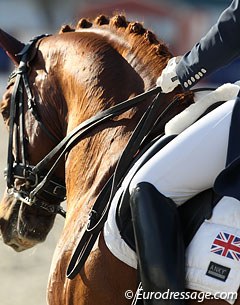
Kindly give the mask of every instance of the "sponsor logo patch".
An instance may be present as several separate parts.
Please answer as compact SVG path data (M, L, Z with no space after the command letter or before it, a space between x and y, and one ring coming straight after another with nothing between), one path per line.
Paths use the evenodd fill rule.
M222 281L226 281L227 278L231 269L227 267L220 265L214 262L210 262L206 275L207 275L214 278Z

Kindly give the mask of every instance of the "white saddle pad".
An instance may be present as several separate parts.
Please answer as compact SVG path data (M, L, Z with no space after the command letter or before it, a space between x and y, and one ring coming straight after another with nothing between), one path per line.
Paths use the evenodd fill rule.
M186 251L186 288L209 293L213 295L220 293L223 298L231 304L234 304L235 301L229 293L237 293L240 283L240 202L235 199L228 197L224 197L217 205L214 210L212 218L204 222L199 229ZM117 199L121 194L121 190L119 190L110 210L108 219L104 228L104 233L105 241L107 246L114 256L128 265L136 269L137 267L137 260L135 252L131 250L121 237L118 230L115 219L115 215Z

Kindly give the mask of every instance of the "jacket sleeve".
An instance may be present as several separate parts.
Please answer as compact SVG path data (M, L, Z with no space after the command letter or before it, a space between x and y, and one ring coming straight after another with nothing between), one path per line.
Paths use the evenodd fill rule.
M231 4L220 16L217 22L201 40L187 53L183 56L177 67L177 75L181 84L184 89L189 89L199 81L203 77L213 72L219 68L229 63L237 57L240 56L240 7L239 0L234 0Z

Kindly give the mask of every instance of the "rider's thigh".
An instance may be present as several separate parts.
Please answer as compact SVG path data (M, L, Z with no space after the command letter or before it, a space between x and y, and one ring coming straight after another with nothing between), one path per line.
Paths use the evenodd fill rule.
M132 180L130 186L130 192L140 182L148 182L152 184L157 188L159 192L172 199L179 205L183 203L198 193L213 186L214 181L217 175L222 171L225 166L227 151L230 124L232 111L235 101L232 100L225 103L214 110L195 123L180 134L151 158L136 174Z

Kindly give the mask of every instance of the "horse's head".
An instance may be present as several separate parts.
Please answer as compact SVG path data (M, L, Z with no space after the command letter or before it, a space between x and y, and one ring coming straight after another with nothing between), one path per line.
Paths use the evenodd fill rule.
M36 198L30 200L30 194L44 174L33 173L32 169L44 156L48 154L57 143L62 139L64 121L63 119L60 125L59 120L61 119L49 102L52 96L49 89L49 96L42 88L47 76L46 63L36 45L40 40L35 41L30 48L24 48L24 45L4 32L0 30L0 44L5 50L16 66L16 69L10 77L7 89L1 102L1 112L9 131L9 138L8 161L7 168L5 174L7 182L7 189L0 205L0 224L1 234L5 243L12 247L17 251L21 251L29 248L40 242L44 241L53 224L55 217L55 207L58 207L61 199L54 196L54 192L59 193L60 188L58 184L60 180L64 181L64 167L62 164L56 171L56 176L55 180L50 182L51 186L49 187ZM25 55L17 55L22 49L26 51ZM54 91L54 85L50 90Z

